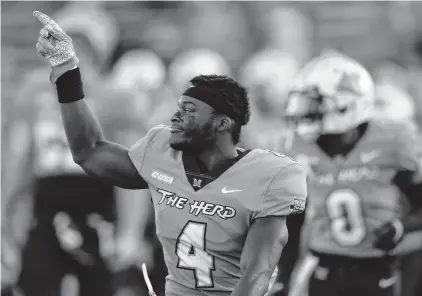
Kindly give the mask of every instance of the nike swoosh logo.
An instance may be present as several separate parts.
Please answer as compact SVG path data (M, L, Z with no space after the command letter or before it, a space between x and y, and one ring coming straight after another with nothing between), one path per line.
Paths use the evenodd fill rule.
M236 189L232 190L227 190L227 186L222 189L222 193L225 194L230 193L243 191L241 190Z
M368 153L362 153L360 156L360 160L365 163L373 160L377 158L381 155L381 151L379 150L375 150Z
M397 277L395 276L392 277L387 279L380 279L379 282L379 287L382 288L387 288L391 286L397 282Z

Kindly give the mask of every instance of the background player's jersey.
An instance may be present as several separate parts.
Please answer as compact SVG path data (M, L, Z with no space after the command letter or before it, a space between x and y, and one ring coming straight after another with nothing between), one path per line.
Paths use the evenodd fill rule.
M149 184L155 211L156 231L163 247L164 255L169 274L167 278L166 296L201 295L229 295L240 277L240 258L248 230L254 219L267 216L278 215L285 216L303 209L306 196L305 172L303 168L288 157L262 150L252 150L223 173L220 177L202 187L200 178L191 185L186 175L181 152L171 149L168 142L170 135L169 127L160 126L153 129L130 150L129 154L140 174ZM195 185L203 188L195 191Z
M393 180L397 172L403 170L419 170L414 138L408 136L406 130L396 128L392 126L383 126L376 123L370 123L366 132L349 154L345 157L330 158L317 144L307 142L298 137L293 140L291 155L308 170L308 190L311 196L307 208L306 219L309 248L319 253L334 254L356 257L378 257L386 254L382 251L373 247L374 236L372 231L385 223L404 214L402 194Z

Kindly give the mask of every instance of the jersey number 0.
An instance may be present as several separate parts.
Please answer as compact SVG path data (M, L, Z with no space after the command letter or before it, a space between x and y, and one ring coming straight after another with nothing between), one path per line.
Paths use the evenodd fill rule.
M206 252L206 236L207 224L193 221L188 221L182 230L177 240L176 247L176 253L179 259L178 262L177 267L183 269L192 270L195 280L195 288L212 288L214 284L212 275L212 271L215 270L215 266L214 257Z
M354 246L360 244L366 236L366 228L363 216L360 197L353 191L349 189L340 189L332 192L328 197L326 201L327 203L327 209L328 215L331 221L331 230L334 241L343 246Z

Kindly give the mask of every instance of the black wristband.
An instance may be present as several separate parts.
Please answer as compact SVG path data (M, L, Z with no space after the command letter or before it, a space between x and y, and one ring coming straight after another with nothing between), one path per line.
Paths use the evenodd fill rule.
M77 68L67 72L62 75L57 79L56 86L58 97L58 101L61 103L69 103L78 101L84 98L83 83L82 84L81 74L79 68Z

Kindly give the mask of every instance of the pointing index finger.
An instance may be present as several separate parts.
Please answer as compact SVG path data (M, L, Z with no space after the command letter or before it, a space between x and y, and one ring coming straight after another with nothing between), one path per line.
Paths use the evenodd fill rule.
M48 16L45 14L38 11L34 11L33 14L42 24L46 26L50 26L53 28L57 29L61 31L61 30L57 23Z

